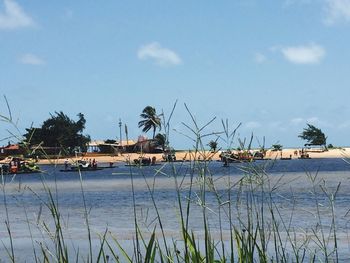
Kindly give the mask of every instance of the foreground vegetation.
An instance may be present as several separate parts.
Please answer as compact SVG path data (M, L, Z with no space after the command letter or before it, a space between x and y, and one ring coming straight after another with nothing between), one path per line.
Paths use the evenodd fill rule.
M135 196L134 174L130 169L130 180L132 189L130 195L133 201L134 232L131 250L124 247L118 237L106 227L105 231L99 234L99 245L93 242L94 238L89 217L89 208L86 202L83 181L83 175L79 173L81 193L86 231L87 252L71 249L69 236L64 225L66 219L61 213L57 197L59 193L55 187L51 188L46 184L44 174L42 180L42 186L45 191L45 197L37 195L42 202L42 209L48 211L51 216L49 220L36 225L46 237L46 243L32 239L33 257L27 261L42 262L306 262L338 262L341 258L339 254L336 209L337 196L341 184L329 189L317 174L305 173L311 185L309 198L315 202L315 209L314 213L315 223L303 237L299 237L300 230L294 228L292 224L296 207L295 199L288 200L290 214L285 214L278 204L279 188L284 186L282 178L272 181L263 166L248 165L243 168L241 177L237 181L228 174L225 178L225 189L217 189L217 179L210 169L210 160L216 149L209 153L205 151L206 145L203 138L217 137L219 133L206 133L205 131L212 121L200 126L188 110L193 123L185 124L189 131L187 137L192 140L194 147L190 154L192 161L185 173L179 171L179 167L172 163L166 164L172 167L171 173L163 174L161 167L154 174L161 174L173 179L178 219L178 235L169 238L165 232L167 222L163 220L156 199L156 176L151 181L144 178L153 207L155 217L152 223L146 229L141 221ZM14 246L11 222L14 220L8 208L8 178L2 175L2 191L4 211L6 215L6 221L1 223L6 227L9 244L6 248L7 254L1 256L6 261L17 262L18 255ZM231 132L228 122L223 122L223 132L219 135L229 147L235 139L235 129ZM194 211L200 209L201 231L195 231L190 222ZM164 120L163 126L168 136L171 113L169 118ZM212 229L212 218L213 210L219 227ZM241 149L249 148L251 143L240 140ZM208 203L208 198L214 197L216 203L215 207ZM325 208L330 219L327 225L324 221ZM27 218L29 232L32 232L32 222ZM36 220L40 221L41 210ZM183 184L184 179L187 183Z

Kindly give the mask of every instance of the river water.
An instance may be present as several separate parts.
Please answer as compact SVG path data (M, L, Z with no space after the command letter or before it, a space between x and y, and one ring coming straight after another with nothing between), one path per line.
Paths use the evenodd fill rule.
M321 225L328 234L332 220L331 206L325 191L331 196L340 184L335 200L336 229L340 261L347 262L350 258L349 238L350 200L350 164L341 159L311 159L301 160L256 161L252 164L232 164L228 167L223 167L221 162L164 164L147 167L129 167L122 164L114 168L97 171L86 171L81 173L81 178L78 172L61 172L62 166L40 166L44 173L38 174L7 176L3 178L0 208L0 238L3 244L0 249L0 262L7 262L7 252L10 242L6 223L8 220L13 239L16 259L20 262L25 261L30 262L34 261L33 244L37 250L41 243L52 249L50 236L44 228L53 229L53 221L49 210L45 204L49 203L49 189L62 217L62 225L69 248L73 251L79 249L82 254L87 255L88 244L85 211L87 211L94 247L94 253L98 249L99 237L107 229L124 245L128 251L132 252L132 241L135 237L134 210L139 223L147 238L147 229L152 229L157 223L152 196L158 210L163 224L166 240L179 239L179 210L177 198L176 183L178 187L181 201L185 204L188 197L193 174L193 192L189 198L191 206L189 225L199 239L203 236L203 201L201 189L204 176L197 176L205 174L215 188L206 187L205 205L211 231L214 238L218 240L220 227L218 204L226 211L229 191L232 198L233 220L238 223L238 217L245 219L245 210L236 204L244 201L245 192L240 187L247 184L248 178L258 185L263 179L266 193L271 193L271 197L280 214L280 219L287 223L296 235L300 242L315 229L319 232ZM221 226L225 240L229 237L229 225L227 216L222 216ZM265 197L257 197L258 202L266 202ZM132 180L134 188L134 196L132 190Z

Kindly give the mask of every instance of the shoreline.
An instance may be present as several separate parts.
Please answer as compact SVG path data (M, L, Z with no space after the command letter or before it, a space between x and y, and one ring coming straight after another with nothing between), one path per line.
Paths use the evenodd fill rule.
M139 158L141 154L137 153L123 153L125 154L113 155L89 154L85 156L73 157L67 157L56 159L39 159L37 163L47 165L54 165L63 164L67 159L71 163L75 161L83 159L87 160L91 159L92 161L94 158L97 163L124 163ZM215 161L220 160L219 154L223 151L218 151L214 153L209 151L202 152L184 151L175 152L176 160L190 161L197 160L210 160ZM339 149L337 148L322 152L310 151L310 150L305 152L309 155L311 159L334 158L350 158L350 148L343 148ZM300 149L295 148L291 149L283 149L281 155L281 151L274 151L268 150L265 157L267 159L276 159L285 158L298 159ZM163 154L162 153L150 154L142 154L142 157L149 158L155 157L157 162L161 162ZM294 155L297 150L298 155Z

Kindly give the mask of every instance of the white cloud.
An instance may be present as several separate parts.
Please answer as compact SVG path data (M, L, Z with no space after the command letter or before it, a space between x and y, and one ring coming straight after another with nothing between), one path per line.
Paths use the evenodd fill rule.
M255 62L260 64L265 62L267 59L267 58L264 54L257 52L259 53L256 53L254 58Z
M29 27L34 25L34 23L31 17L26 14L22 9L20 5L19 5L13 0L4 0L4 6L5 8L4 12L0 13L0 29L4 29L9 30L24 27Z
M138 51L138 58L142 60L145 60L150 59L155 61L155 63L161 66L178 65L182 63L182 61L180 57L173 51L169 49L162 47L159 43L155 42L148 44L141 47Z
M22 55L19 60L21 64L36 65L44 65L45 63L45 61L39 57L33 54L29 53Z
M325 56L326 52L322 46L315 44L311 44L309 45L299 46L289 47L285 47L281 48L281 51L284 57L289 61L296 64L315 64L320 63L320 62L324 56Z
M344 21L346 22L350 22L350 0L326 0L326 7L325 5L326 14L325 23L328 25L332 25L338 22Z

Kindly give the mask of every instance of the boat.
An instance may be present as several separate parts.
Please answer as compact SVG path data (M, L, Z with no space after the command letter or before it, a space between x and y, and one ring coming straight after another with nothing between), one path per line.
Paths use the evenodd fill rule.
M300 159L310 159L312 158L308 155L310 154L303 154L299 157L297 158Z
M292 160L292 157L281 157L280 160Z
M30 159L24 159L16 157L12 157L8 163L6 163L0 164L0 173L5 175L16 174L25 174L40 173L42 172L38 166L36 165L34 160Z
M140 157L138 158L133 160L133 162L128 162L124 165L127 166L152 166L161 165L158 163L156 163L156 158L154 157L151 159L152 158Z
M90 162L83 160L78 160L78 161L74 163L69 167L67 166L69 166L67 162L65 162L65 169L61 169L60 172L70 172L87 171L96 171L105 169L107 167L98 167L97 165L97 161L96 163L94 159L92 162Z
M221 161L224 162L224 166L227 166L229 162L230 163L239 163L248 162L252 162L254 161L254 157L248 151L240 152L239 152L236 154L229 151L227 152L222 152L219 156Z
M72 172L87 171L97 171L105 169L104 167L94 167L96 168L92 167L82 168L76 167L72 167L69 169L61 169L60 172Z

